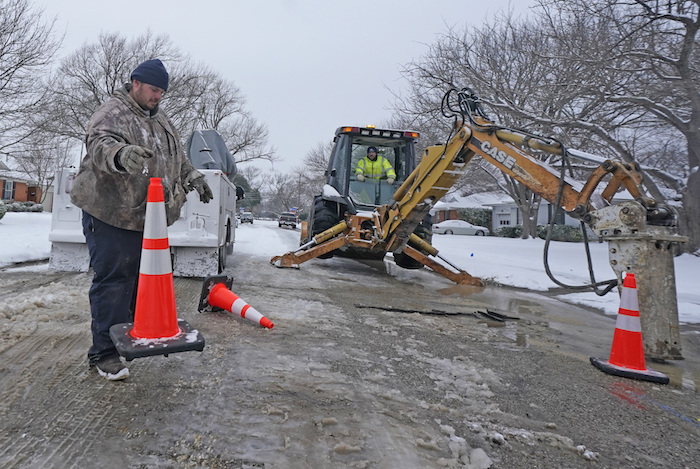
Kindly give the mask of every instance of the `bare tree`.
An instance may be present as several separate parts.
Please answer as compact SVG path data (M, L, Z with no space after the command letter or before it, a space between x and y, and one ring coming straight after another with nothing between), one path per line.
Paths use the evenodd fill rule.
M263 170L256 166L248 165L249 166L244 166L238 169L238 173L245 179L248 185L251 189L255 189L260 190L267 184L269 178L269 174L265 173Z
M248 112L244 112L239 115L229 119L222 125L216 128L219 131L226 142L229 149L236 159L237 163L245 163L256 160L265 160L273 163L279 160L279 158L274 147L269 146L268 142L269 134L267 127L250 116Z
M90 117L97 107L108 98L129 79L129 74L139 62L148 58L158 57L167 62L176 62L183 59L166 36L154 36L149 32L131 42L116 33L101 33L96 43L86 44L62 60L56 72L46 82L52 94L42 126L47 131L82 142L84 138L86 127Z
M612 109L628 108L639 114L651 116L652 136L668 142L662 135L682 136L686 144L685 152L670 155L675 161L672 169L663 161L656 164L664 154L648 156L649 164L671 170L681 183L682 203L681 227L691 240L686 248L690 253L700 249L700 146L700 80L698 31L700 31L700 4L694 0L653 1L635 0L604 0L590 1L576 0L571 2L555 1L542 1L543 10L548 14L555 9L575 18L593 15L610 25L608 35L614 39L606 56L611 60L601 60L597 68L607 74L619 78L610 86L602 87L598 93ZM580 50L577 63L587 64L580 55L588 50Z
M522 118L516 121L510 111L510 106L517 105L528 106L536 90L550 71L546 67L533 60L532 53L525 48L526 44L537 45L542 43L541 33L526 23L518 21L508 14L504 14L494 25L484 25L482 29L458 31L450 29L433 44L426 55L408 64L404 69L404 75L410 84L408 93L397 97L396 103L398 111L411 117L426 127L433 128L441 124L444 128L443 134L448 137L453 121L445 121L442 105L444 95L450 89L460 89L468 85L477 90L485 103L498 104L490 108L496 115L495 122L523 122ZM492 171L485 167L494 182L512 197L523 214L523 237L536 236L536 215L540 200L539 196L509 176ZM482 171L477 159L472 165L473 171L478 174Z
M268 144L269 134L266 125L257 121L245 107L246 101L242 91L233 82L224 79L203 65L195 66L185 61L185 65L175 72L172 93L170 88L164 106L170 116L183 135L188 135L196 129L215 129L221 134L229 150L238 164L258 160L274 162L280 160L274 148Z
M161 106L171 119L183 140L195 130L205 128L215 129L221 133L229 149L239 163L260 159L274 161L277 157L273 148L268 147L268 134L266 126L256 121L245 108L245 99L239 88L233 83L222 78L218 74L202 64L196 64L182 54L167 35L154 35L149 31L139 37L129 40L117 33L102 33L96 43L85 45L63 60L53 77L48 81L53 93L50 105L40 126L47 131L83 142L87 123L95 109L125 83L129 81L130 72L143 60L158 57L167 65L170 76L169 87Z
M318 142L307 154L302 164L285 173L273 171L265 173L259 172L249 176L257 181L263 189L264 209L270 212L279 213L286 211L293 207L297 208L297 212L301 219L305 219L312 208L314 197L320 194L326 178L326 172L333 142L322 143Z
M441 121L431 117L429 120L425 121L418 116L410 116L404 113L396 113L386 125L386 128L416 131L420 134L416 146L416 156L419 162L426 147L446 144L450 128L445 125L444 117ZM502 186L504 179L500 172L496 172L493 167L488 165L479 157L475 155L471 168L456 182L451 191L465 195L477 192L501 190L507 190ZM484 174L488 174L489 178L484 178Z
M679 164L677 139L681 135L686 136L691 148L697 148L694 142L700 116L695 108L698 104L695 40L698 8L697 2L686 1L658 2L635 0L541 0L539 15L531 19L517 20L505 13L491 24L484 24L479 29L459 31L450 30L430 47L428 54L408 64L404 72L410 84L410 92L397 98L397 108L412 115L423 114L432 118L438 115L441 95L449 88L473 87L495 117L494 121L556 138L566 145L616 159L643 161L647 167L645 185L657 200L674 190L683 190L687 232L693 237L690 224L700 216L696 211L700 198L692 183L696 158L689 156L689 164ZM538 202L511 183L509 192L526 214L525 206L516 200ZM543 155L551 165L559 161Z
M286 173L272 172L264 193L267 209L276 213L287 211L292 207L296 207L300 202L299 180L290 174Z
M31 124L31 116L40 109L45 95L45 90L39 83L39 79L47 72L52 60L60 45L61 39L54 36L53 28L55 20L46 21L41 10L32 9L28 0L0 0L0 151L6 151L32 134L35 129Z
M313 205L314 197L321 194L322 188L326 180L326 174L333 145L331 141L325 143L319 142L307 153L303 164L294 168L291 172L297 186L298 198L298 202L295 206L299 208L299 212L303 218L313 209Z
M61 168L70 166L75 163L74 146L68 138L57 136L43 132L35 132L19 145L19 150L13 153L13 157L16 163L21 170L35 178L42 189L40 203L43 203L48 193L48 189L53 183L57 171Z
M309 150L304 159L304 163L295 169L294 173L299 174L306 184L314 185L319 191L325 180L325 177L329 162L330 156L333 146L333 142L329 141L325 143L319 142Z

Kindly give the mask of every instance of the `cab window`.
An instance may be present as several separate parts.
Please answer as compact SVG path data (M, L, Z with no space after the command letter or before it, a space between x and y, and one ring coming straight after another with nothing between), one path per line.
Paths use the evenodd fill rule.
M406 173L406 166L405 162L406 158L405 145L382 145L367 143L360 143L354 142L352 146L351 155L351 174L354 176L358 162L367 155L367 147L372 146L377 148L378 156L385 158L389 162L396 173L397 177L397 181L401 182L408 176ZM394 143L402 143L400 142L391 142Z

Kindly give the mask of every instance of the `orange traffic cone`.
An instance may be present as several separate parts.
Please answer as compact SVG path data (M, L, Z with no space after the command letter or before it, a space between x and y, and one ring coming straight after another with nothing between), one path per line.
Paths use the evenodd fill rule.
M665 384L669 384L669 378L662 373L646 368L643 345L640 317L636 287L636 280L634 274L627 273L624 280L620 300L620 305L609 360L605 361L597 358L589 358L592 364L601 370L609 374L635 379L655 382Z
M169 338L179 334L177 318L172 269L167 231L167 225L163 190L160 179L151 177L148 193L144 230L134 322L132 333L134 337L144 339Z
M264 327L272 329L274 325L272 322L230 290L233 280L230 276L213 276L205 279L200 297L199 312L206 311L225 310L233 313L257 323Z
M198 332L192 329L186 321L178 320L177 316L172 269L167 231L167 223L164 200L164 193L160 178L151 178L148 192L135 312L134 323L118 324L110 328L110 335L119 353L128 360L143 356L172 353L190 350L203 350L204 340Z

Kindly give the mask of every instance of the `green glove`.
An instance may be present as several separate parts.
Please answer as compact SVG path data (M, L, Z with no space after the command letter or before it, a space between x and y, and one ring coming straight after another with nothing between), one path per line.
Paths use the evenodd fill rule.
M184 182L184 186L186 191L196 190L200 197L200 202L207 203L213 199L213 194L207 183L204 175L195 170L189 173Z
M149 149L136 145L127 145L117 152L117 161L122 168L129 173L134 174L140 174L143 170L146 159L153 157L154 153Z

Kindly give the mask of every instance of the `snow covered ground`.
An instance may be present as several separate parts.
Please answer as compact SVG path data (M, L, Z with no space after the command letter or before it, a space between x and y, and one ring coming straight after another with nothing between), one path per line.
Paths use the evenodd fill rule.
M491 237L434 235L433 242L440 255L475 276L505 285L539 291L545 291L558 287L547 275L543 266L543 240L535 239L526 240ZM51 221L51 213L8 213L0 221L0 268L8 268L15 263L48 259L51 245L48 239ZM700 323L700 294L696 286L696 277L700 271L700 257L686 254L675 258L676 283L680 323ZM552 242L550 246L549 261L551 271L558 280L570 286L589 282L583 243ZM262 255L271 257L285 252L296 247L285 243L285 239L278 236L276 221L255 220L259 224L270 224L270 230L262 231L264 238L260 237L261 231L237 229L235 250L257 250ZM618 314L619 297L613 292L600 298L593 292L562 294L559 299L599 309L610 315ZM596 280L605 280L615 277L609 265L606 243L591 243L591 250ZM36 270L48 269L48 263L20 268Z
M65 275L57 281L39 283L28 298L20 288L48 271L50 214L7 214L0 222L0 269L9 291L0 305L0 350L3 354L0 385L0 466L49 467L58 457L81 467L108 467L146 465L150 467L216 466L317 467L538 467L546 460L550 467L645 467L645 463L675 458L673 467L691 467L697 423L697 335L689 335L687 359L658 370L670 373L673 387L638 387L615 381L593 369L588 360L593 350L601 357L609 350L612 320L590 313L573 325L548 320L534 307L511 310L525 319L493 327L467 314L483 301L439 292L449 281L429 272L388 269L395 278L385 277L380 267L342 259L308 262L298 271L262 267L273 257L296 247L300 231L277 227L277 221L259 221L238 228L232 261L236 260L236 292L276 323L273 331L225 314L196 313L199 281L176 278L181 293L177 310L208 338L205 353L143 358L130 365L132 377L118 385L108 384L87 367L84 355L90 344L89 274ZM542 241L465 236L434 236L434 243L442 256L483 278L537 292L555 287L542 268ZM587 281L582 244L552 243L551 269L560 280L571 284ZM684 321L700 323L699 301L690 286L690 275L699 271L700 259L684 255L676 261L681 314ZM567 301L590 301L592 305L615 315L620 302L614 293L602 298L590 293L565 296ZM604 244L593 244L592 249L599 280L612 277ZM384 299L384 286L408 285L407 298ZM464 314L449 317L427 314L428 305ZM70 435L100 433L99 444ZM382 310L386 306L415 308L412 314ZM342 264L347 270L341 275L327 275ZM531 302L554 303L550 298L538 297ZM497 289L509 297L513 290ZM582 342L566 340L576 334Z

